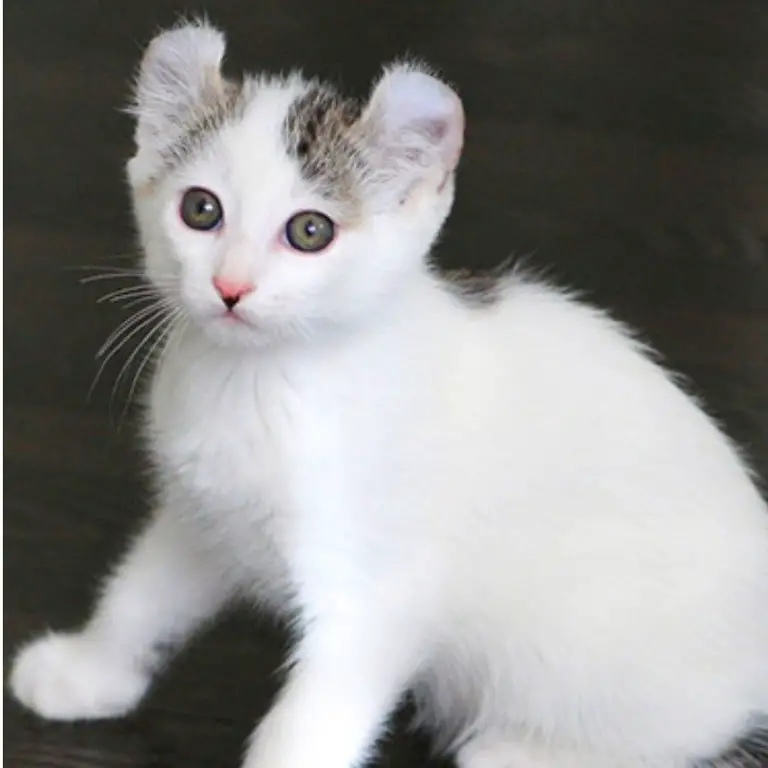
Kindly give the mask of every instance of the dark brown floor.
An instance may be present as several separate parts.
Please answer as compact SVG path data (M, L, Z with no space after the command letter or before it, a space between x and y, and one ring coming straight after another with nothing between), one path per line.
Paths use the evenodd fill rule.
M514 252L528 254L644 330L676 368L690 375L701 394L768 477L768 2L764 0L368 0L209 0L208 12L231 32L233 66L278 69L300 64L309 72L338 76L353 89L362 90L381 62L408 50L430 58L460 87L470 123L457 207L439 254L447 266L489 266ZM121 165L129 152L130 123L119 113L132 67L150 33L185 9L181 0L6 0L5 351L5 660L19 641L49 626L65 627L84 618L96 579L144 512L143 483L129 425L118 431L120 400L108 407L116 365L86 404L96 348L118 321L120 312L96 303L97 288L80 286L73 268L132 251L132 239ZM5 755L8 766L236 766L243 740L273 693L282 644L279 634L253 617L237 616L205 637L178 660L135 718L104 725L55 726L39 722L5 699ZM385 753L392 766L424 765L424 748L399 731Z

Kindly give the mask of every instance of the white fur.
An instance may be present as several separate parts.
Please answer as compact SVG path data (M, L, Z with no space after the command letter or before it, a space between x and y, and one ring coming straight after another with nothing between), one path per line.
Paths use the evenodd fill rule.
M299 636L288 683L250 742L245 768L349 768L367 757L388 716L408 688L415 692L423 720L457 753L461 768L673 768L723 751L756 714L768 712L768 518L765 507L734 447L700 409L618 324L560 291L518 275L509 279L498 302L478 309L461 301L423 263L452 202L452 186L429 172L402 205L366 212L325 253L296 255L279 240L282 224L294 211L310 208L335 213L301 178L296 164L281 148L280 127L285 111L302 85L264 80L241 122L225 127L205 152L135 198L149 277L181 305L191 322L168 348L152 382L147 433L163 491L152 522L108 584L93 617L81 634L49 637L21 651L10 682L17 698L46 717L112 716L132 707L157 664L157 643L178 643L238 592L291 618ZM227 214L222 231L202 234L184 228L176 213L180 192L190 184L216 190ZM238 270L258 287L238 305L242 323L225 319L210 279L223 270ZM401 99L394 79L388 97L416 115L421 100ZM449 147L429 157L446 174L453 170ZM448 109L447 141L456 141L460 111ZM421 118L434 116L428 97Z

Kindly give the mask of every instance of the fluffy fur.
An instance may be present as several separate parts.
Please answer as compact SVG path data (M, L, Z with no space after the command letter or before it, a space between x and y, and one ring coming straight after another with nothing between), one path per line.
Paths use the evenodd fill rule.
M151 381L146 432L158 479L158 504L150 522L106 583L91 620L79 632L48 635L20 651L10 681L17 699L44 717L66 719L117 716L137 705L166 649L177 645L231 599L242 595L287 617L298 636L287 683L249 744L245 768L350 768L368 757L389 715L407 690L414 694L421 721L464 768L684 768L726 755L735 766L742 736L759 753L768 700L768 514L743 461L720 430L619 324L563 292L515 273L485 301L469 302L428 268L427 255L450 209L463 132L462 105L453 91L418 64L397 64L386 70L366 104L350 102L328 86L294 76L226 82L219 72L225 39L210 26L195 23L161 34L148 49L136 85L137 152L128 167L148 279L186 323L177 326ZM291 250L281 234L287 218L301 210L320 210L336 222L339 234L328 249L313 256ZM215 232L187 229L178 214L180 196L189 187L206 187L221 199L225 221ZM214 275L256 287L228 314L212 284Z

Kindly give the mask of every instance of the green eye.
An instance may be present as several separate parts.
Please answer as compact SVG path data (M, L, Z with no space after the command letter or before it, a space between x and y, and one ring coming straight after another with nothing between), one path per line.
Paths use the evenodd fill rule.
M219 199L211 192L202 188L190 188L184 193L180 207L180 215L184 223L189 227L196 230L207 231L216 228L223 221L223 210Z
M285 230L285 236L289 245L296 250L302 252L318 252L326 248L333 240L335 233L335 227L333 221L324 214L314 211L304 211L296 214L288 220Z

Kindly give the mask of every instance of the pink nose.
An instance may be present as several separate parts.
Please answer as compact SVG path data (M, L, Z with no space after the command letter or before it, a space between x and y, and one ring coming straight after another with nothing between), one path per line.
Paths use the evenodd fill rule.
M232 280L215 275L212 281L215 288L227 308L231 309L239 302L241 298L254 290L253 284L243 281Z

